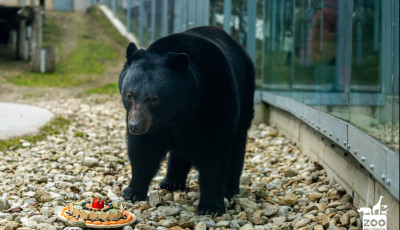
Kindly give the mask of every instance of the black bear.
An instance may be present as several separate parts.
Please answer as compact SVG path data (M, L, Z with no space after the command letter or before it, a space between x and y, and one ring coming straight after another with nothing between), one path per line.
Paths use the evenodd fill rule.
M126 114L128 153L132 168L132 178L129 185L120 195L133 201L146 199L149 185L157 171L163 158L169 153L167 174L159 187L170 190L185 189L187 174L193 165L199 172L200 194L198 214L225 214L224 197L230 198L239 192L239 181L243 165L247 135L254 114L253 101L255 86L255 73L252 61L244 49L225 32L215 27L199 27L156 40L147 50L138 50L134 43L129 44L126 53L127 60L119 77L119 88Z

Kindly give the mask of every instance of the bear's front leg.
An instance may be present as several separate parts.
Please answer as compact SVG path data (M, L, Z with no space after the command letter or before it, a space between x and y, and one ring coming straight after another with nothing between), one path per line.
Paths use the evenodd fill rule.
M147 134L138 136L133 135L128 132L128 153L130 160L132 173L132 177L129 185L120 195L127 200L138 201L145 200L147 196L148 188L150 184L152 179L156 173L160 165L161 160L166 155L166 150L163 150L160 146L151 136Z
M187 175L189 171L191 166L191 162L183 156L183 153L179 153L178 151L174 150L175 151L170 151L169 155L168 164L167 174L166 176L160 184L160 188L162 189L166 189L170 191L181 190L185 190L186 188L186 183Z

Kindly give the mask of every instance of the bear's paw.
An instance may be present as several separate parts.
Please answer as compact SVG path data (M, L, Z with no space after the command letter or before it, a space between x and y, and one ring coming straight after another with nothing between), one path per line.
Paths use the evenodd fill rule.
M161 189L165 189L169 191L173 191L180 190L185 191L186 189L186 183L184 182L180 182L172 180L166 177L167 178L164 178L160 184L160 187Z
M137 201L141 201L145 200L147 196L146 193L141 193L134 189L130 187L126 187L121 194L122 197L126 200L131 200L133 202Z

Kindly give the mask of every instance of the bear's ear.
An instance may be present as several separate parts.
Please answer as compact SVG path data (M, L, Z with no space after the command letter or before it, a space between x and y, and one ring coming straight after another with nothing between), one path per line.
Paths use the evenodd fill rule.
M133 60L131 58L135 52L136 53L138 50L138 49L136 45L134 43L130 42L127 48L126 53L127 62L129 63Z
M179 53L177 54L176 54L169 59L169 64L172 68L182 72L186 72L189 66L190 61L188 55L184 53Z

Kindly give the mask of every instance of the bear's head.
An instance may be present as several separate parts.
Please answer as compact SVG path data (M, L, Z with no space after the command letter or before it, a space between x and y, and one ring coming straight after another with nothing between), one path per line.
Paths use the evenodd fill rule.
M136 135L144 134L163 125L173 124L178 118L189 110L192 105L191 96L194 90L193 78L189 69L190 63L188 55L181 53L165 52L167 53L159 53L146 50L139 50L134 43L130 43L127 48L126 54L127 60L119 78L119 89L123 104L127 112L127 125L130 133Z

